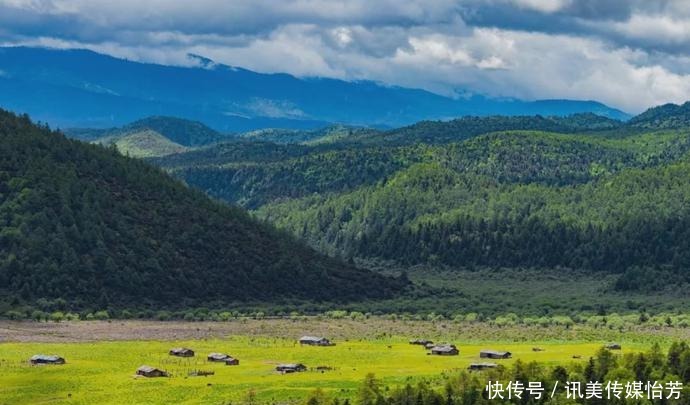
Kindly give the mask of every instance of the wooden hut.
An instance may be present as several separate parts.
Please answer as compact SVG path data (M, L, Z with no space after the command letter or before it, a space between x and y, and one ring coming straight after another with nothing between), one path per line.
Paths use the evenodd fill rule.
M492 363L471 363L468 368L468 370L473 371L481 371L487 369L496 368L498 364Z
M334 344L327 339L323 337L308 336L304 336L299 339L299 343L302 345L321 346L333 346L336 344Z
M622 348L620 344L618 343L610 343L605 346L605 348L611 350L621 350Z
M190 349L186 348L174 348L169 351L169 355L173 356L182 357L194 357L194 351Z
M289 373L302 372L307 370L306 366L300 363L297 363L293 364L281 364L276 367L276 371L283 373Z
M458 355L459 351L455 345L449 344L442 344L444 345L439 345L435 346L430 349L430 354L434 355L449 356Z
M149 366L145 365L143 365L137 369L136 374L142 376L151 378L154 377L167 377L169 376L167 372L163 370Z
M56 355L50 355L38 354L31 357L29 361L30 363L35 365L42 364L60 365L65 364L65 360L61 357Z
M487 350L484 350L480 351L480 358L501 359L507 359L511 358L512 354L510 352L504 351Z
M409 344L414 345L418 345L425 346L425 347L429 344L433 344L434 342L430 340L426 339L413 339L409 341Z
M228 357L228 358L224 360L225 365L231 366L238 365L240 364L239 359L234 358L232 357Z
M223 362L230 357L229 355L222 353L211 353L207 356L207 360L211 362Z

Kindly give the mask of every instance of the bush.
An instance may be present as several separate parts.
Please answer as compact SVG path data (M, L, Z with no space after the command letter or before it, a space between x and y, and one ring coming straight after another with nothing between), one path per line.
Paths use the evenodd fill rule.
M20 320L25 319L26 315L25 313L18 311L12 310L5 312L5 317L6 317L11 320Z
M70 321L75 321L80 320L79 314L71 313L72 312L65 314L65 320Z
M470 322L475 322L479 320L479 315L476 313L468 313L465 317L465 321Z
M366 319L366 315L361 312L354 311L349 314L349 317L353 320L361 321Z
M110 319L109 313L106 311L96 311L98 312L94 313L94 318L97 320L106 320Z
M158 311L156 314L156 319L160 321L167 321L171 319L171 313L168 311Z
M192 312L186 312L183 318L186 321L194 321L195 319L195 314Z
M35 320L36 321L40 321L44 320L48 318L48 316L45 312L38 310L34 310L31 314L31 319Z
M50 316L50 319L55 322L60 322L64 320L65 318L65 317L64 313L60 311L55 311L57 312L53 312Z
M348 317L348 312L343 310L335 310L331 311L327 311L325 314L326 317L332 319L344 319L347 315Z

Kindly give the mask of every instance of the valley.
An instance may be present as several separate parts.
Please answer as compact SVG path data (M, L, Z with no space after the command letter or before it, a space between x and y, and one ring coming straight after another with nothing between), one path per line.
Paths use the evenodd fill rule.
M690 10L687 0L242 0L148 1L0 0L0 405L690 405Z
M556 325L550 326L500 325L483 322L410 320L394 320L378 317L356 320L307 317L305 318L258 320L246 318L220 322L157 322L127 321L36 324L1 322L0 332L15 342L0 344L0 396L10 404L20 399L36 402L103 403L144 402L152 404L209 402L213 403L260 402L298 403L306 395L321 389L323 395L357 400L361 383L369 373L374 373L385 391L415 380L439 385L445 376L463 373L471 363L480 361L478 351L488 348L498 348L512 352L512 359L495 361L508 368L537 361L543 367L581 367L605 344L612 341L621 342L624 355L650 350L653 342L659 343L665 351L673 341L688 338L688 328L631 326L622 329ZM409 344L407 340L421 336L440 341L456 342L460 350L459 356L429 356L422 347ZM59 366L28 366L24 360L36 352L57 353L66 358L66 364ZM332 338L336 345L332 347L304 347L295 342L304 333L318 333ZM134 372L143 363L171 372L172 377L160 379L135 378ZM226 351L241 360L238 366L208 363L204 357L212 351ZM302 362L311 369L303 373L279 374L273 368L280 362ZM192 358L173 358L166 353L174 346L187 346L197 351ZM203 377L189 377L188 372L199 369L214 371L214 375ZM17 384L13 381L42 380L41 385ZM315 371L316 366L328 366L331 370Z

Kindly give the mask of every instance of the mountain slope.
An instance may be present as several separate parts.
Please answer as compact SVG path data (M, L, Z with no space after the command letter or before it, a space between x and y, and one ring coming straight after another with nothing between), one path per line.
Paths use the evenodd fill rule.
M385 86L370 82L347 82L339 80L315 78L301 79L285 74L262 74L238 68L214 64L195 68L174 67L132 62L81 50L58 50L17 47L0 49L0 103L16 111L26 111L39 120L63 127L117 127L143 116L167 114L201 121L223 132L240 132L263 128L313 129L332 123L396 127L430 119L445 119L467 115L564 115L582 112L592 112L618 119L627 118L626 114L597 102L561 100L530 101L493 99L478 95L455 99L420 90Z
M0 110L0 296L11 305L63 298L73 308L207 306L255 301L289 302L293 300L351 300L389 296L403 286L403 281L386 278L320 255L286 235L253 220L244 211L211 201L200 193L192 191L143 162L124 157L111 150L66 139L61 135L32 124L27 117L18 117Z
M123 154L128 156L141 158L152 157L160 157L187 151L188 148L172 141L159 133L150 129L143 129L117 136L107 136L93 141L96 143L107 146L113 145Z
M277 199L259 209L260 215L303 238L321 250L365 258L392 260L405 264L423 264L465 266L560 268L630 274L645 273L653 283L618 283L625 288L662 288L667 280L690 281L690 274L686 271L690 258L690 214L686 202L690 197L690 132L686 130L657 132L620 138L526 132L490 134L463 142L436 147L419 146L420 161L402 168L373 184L342 192L321 193L297 199Z
M154 116L135 121L118 130L121 133L126 133L145 130L151 130L157 132L171 141L178 144L189 147L201 146L206 145L224 140L226 137L200 122L173 117L159 116Z
M630 120L629 125L633 127L649 129L650 128L657 129L680 128L690 126L690 101L681 105L667 104L651 108L635 117Z
M174 117L154 116L138 120L119 128L103 129L86 129L74 128L68 129L64 132L72 138L103 145L114 145L124 154L134 157L159 157L184 152L194 147L217 143L229 138L199 122Z
M460 141L480 135L499 131L528 130L566 133L592 131L611 130L619 128L624 124L622 122L593 114L573 114L564 117L552 116L548 117L538 116L467 116L447 121L422 121L412 125L375 134L363 134L363 136L352 136L346 141L373 144L388 144L399 145L420 143L437 144Z
M132 133L146 131L153 131L161 135L170 141L177 144L189 147L201 146L227 140L228 136L223 135L200 122L175 117L159 116L151 116L130 123L121 127L105 129L70 128L65 130L65 133L72 138L87 141L94 141L104 138L112 138L125 135Z
M350 127L342 125L334 125L312 130L296 130L271 128L247 132L239 135L242 139L278 143L282 144L293 143L298 143L310 145L327 144L337 142L346 142L352 140L362 139L380 133L375 129L360 127Z

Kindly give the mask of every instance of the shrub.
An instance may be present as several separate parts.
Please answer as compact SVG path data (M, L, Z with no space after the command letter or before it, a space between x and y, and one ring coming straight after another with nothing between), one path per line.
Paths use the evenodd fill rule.
M95 313L94 314L94 319L99 320L106 320L110 319L109 313L107 311L103 310L104 311L98 311Z
M5 313L5 317L6 317L11 320L20 320L25 319L26 314L22 312L14 310L10 310Z
M194 321L195 319L195 314L192 312L186 312L183 318L186 321Z
M32 319L36 321L40 321L45 320L48 316L45 312L38 310L34 310L31 314L31 319Z
M65 317L64 313L60 311L58 311L51 313L50 318L50 319L55 322L60 322L64 320L65 318Z
M75 321L80 320L80 318L78 314L72 313L70 312L65 314L65 320L70 321Z
M156 319L160 321L167 321L171 319L172 317L170 312L168 311L158 311L156 314Z

